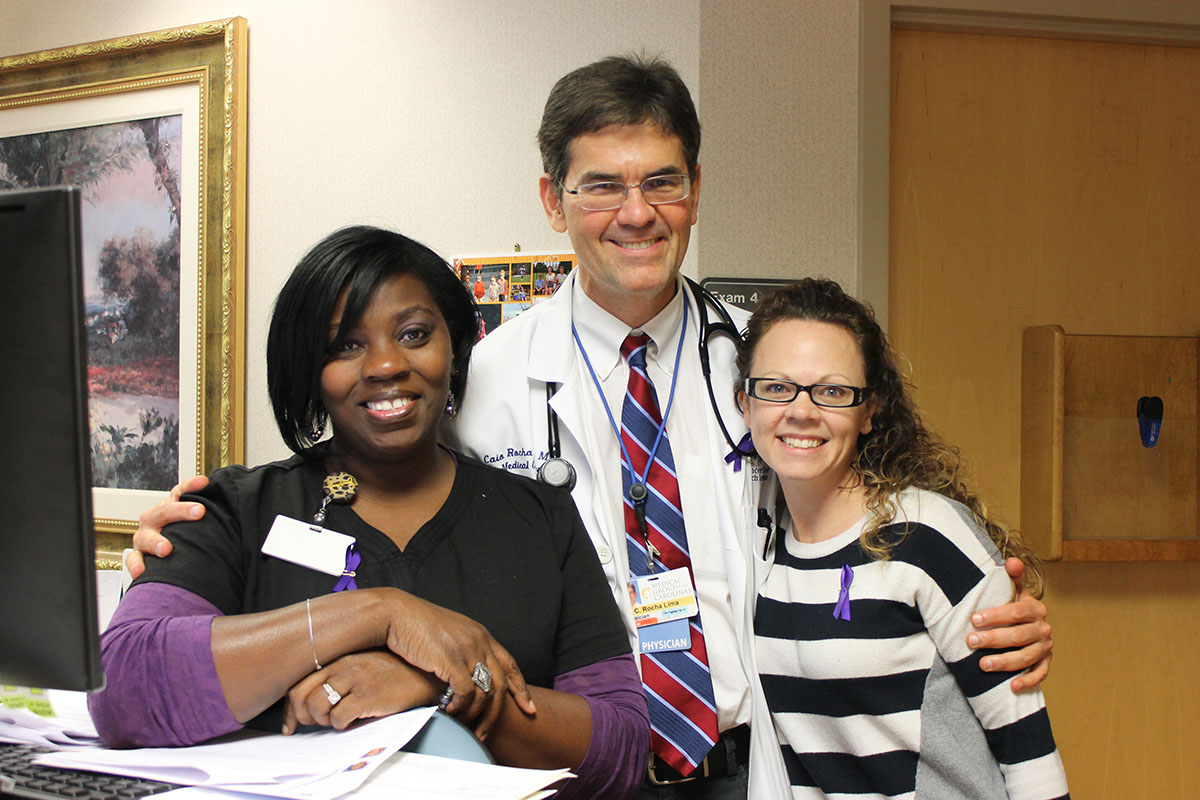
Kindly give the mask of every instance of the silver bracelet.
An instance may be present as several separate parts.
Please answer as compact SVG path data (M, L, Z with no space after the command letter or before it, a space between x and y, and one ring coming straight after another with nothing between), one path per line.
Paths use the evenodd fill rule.
M306 605L308 625L308 629L313 659L317 671L323 669L320 663L316 653L311 611L311 599L306 597Z

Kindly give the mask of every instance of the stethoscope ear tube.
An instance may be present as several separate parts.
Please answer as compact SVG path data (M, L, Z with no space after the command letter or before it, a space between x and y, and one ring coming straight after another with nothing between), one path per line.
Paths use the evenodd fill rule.
M569 461L561 457L558 417L550 402L559 387L558 383L546 382L546 397L548 428L548 450L549 458L538 468L537 475L538 480L548 485L567 489L569 491L574 488L577 478L576 471Z
M744 457L753 454L753 448L745 450L734 441L723 420L713 387L708 343L713 334L725 334L738 343L742 338L730 315L713 295L694 281L685 277L685 280L691 289L695 298L698 310L698 342L699 356L703 375L713 411L719 426L732 451ZM706 307L711 304L720 317L717 322L710 323Z

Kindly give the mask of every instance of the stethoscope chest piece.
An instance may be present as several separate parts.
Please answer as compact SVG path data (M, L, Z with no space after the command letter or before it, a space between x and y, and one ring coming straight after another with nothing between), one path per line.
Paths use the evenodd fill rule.
M576 482L576 471L570 463L561 457L547 459L538 469L537 476L539 481L548 485L572 490Z

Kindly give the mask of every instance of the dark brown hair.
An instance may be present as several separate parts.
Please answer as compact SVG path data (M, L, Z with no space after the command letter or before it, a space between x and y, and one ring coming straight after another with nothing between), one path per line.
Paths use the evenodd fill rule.
M894 497L910 486L935 492L963 504L1004 556L1017 556L1027 565L1026 582L1031 593L1040 598L1043 582L1039 560L1021 541L1017 533L988 518L984 503L964 482L965 467L957 449L945 443L924 425L911 397L908 384L899 370L895 354L869 306L846 294L836 281L819 278L807 278L778 290L761 302L751 317L744 340L739 344L737 392L747 378L755 349L768 330L777 323L789 320L812 320L836 325L847 331L855 341L864 364L872 426L871 431L858 437L858 452L851 469L867 493L867 510L873 515L860 540L865 551L885 560L898 540L893 534L883 537L881 529L894 523L897 510Z
M695 177L701 138L700 123L689 91L675 68L662 59L631 55L608 57L570 72L558 81L549 95L537 136L545 172L549 175L561 194L561 185L570 166L572 142L581 135L596 132L611 125L636 125L649 122L666 134L678 137L682 143L689 175Z

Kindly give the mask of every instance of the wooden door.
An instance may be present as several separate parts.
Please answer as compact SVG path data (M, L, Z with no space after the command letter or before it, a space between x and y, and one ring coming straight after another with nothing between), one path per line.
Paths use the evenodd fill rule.
M1019 527L1021 340L1026 326L1057 324L1073 335L1200 336L1200 50L1190 48L899 30L893 32L890 203L890 330L898 348L910 362L920 408L931 425L962 450L995 514ZM1200 563L1049 564L1047 599L1055 629L1055 662L1045 693L1074 796L1084 798L1191 798L1199 785L1200 689L1191 664L1200 651Z

